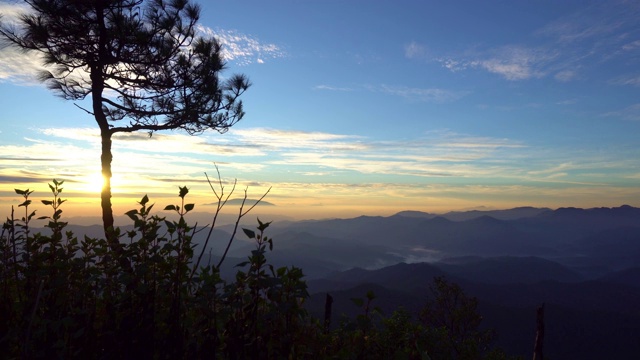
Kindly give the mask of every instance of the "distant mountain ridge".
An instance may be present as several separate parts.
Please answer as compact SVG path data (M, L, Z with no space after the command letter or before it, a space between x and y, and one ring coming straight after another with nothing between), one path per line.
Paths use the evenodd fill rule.
M516 208L500 210L479 210L457 211L452 211L442 214L437 215L418 211L402 211L396 214L398 216L412 217L431 218L438 216L440 216L453 221L464 221L483 216L489 216L501 220L511 220L528 217L532 217L548 211L553 211L549 208L523 207L516 207Z
M563 208L552 210L545 208L522 207L505 210L496 210L457 212L439 215L412 211L404 211L388 217L376 216L364 216L348 219L335 219L294 222L279 226L275 222L272 232L274 239L283 238L288 242L297 240L292 234L311 234L316 237L334 239L341 243L361 244L369 248L384 248L408 262L435 261L444 258L467 256L495 257L500 256L535 256L558 261L573 268L591 272L590 276L597 277L608 271L621 270L635 261L640 262L640 209L626 205L620 207L583 209L573 208ZM369 268L388 264L383 253L376 259L371 253L367 256L371 261L368 266L353 262L343 264L346 268L355 266ZM313 245L317 250L318 257L331 258L333 250L328 241Z

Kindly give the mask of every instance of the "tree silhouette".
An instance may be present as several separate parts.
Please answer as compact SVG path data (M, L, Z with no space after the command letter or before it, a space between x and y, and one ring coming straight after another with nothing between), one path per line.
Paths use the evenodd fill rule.
M0 34L7 43L28 52L38 52L43 55L43 63L48 69L40 74L40 78L52 90L67 100L82 100L90 96L91 108L81 108L93 116L100 129L102 146L101 167L105 183L101 193L101 203L104 229L107 234L114 223L111 199L112 138L114 134L145 131L151 136L154 131L180 129L192 135L211 129L223 133L243 117L244 113L239 96L251 85L245 75L234 75L225 80L219 78L225 67L220 44L215 38L206 38L197 35L200 7L185 0L25 0L32 10L21 15L17 25L0 24Z

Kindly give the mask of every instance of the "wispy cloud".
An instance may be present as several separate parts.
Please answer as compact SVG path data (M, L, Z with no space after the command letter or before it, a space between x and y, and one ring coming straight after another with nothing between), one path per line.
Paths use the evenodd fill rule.
M232 129L225 135L206 134L196 137L171 133L159 133L150 138L144 134L118 138L114 140L113 187L117 198L141 196L140 192L173 197L178 185L189 185L195 197L209 193L202 171L213 171L215 162L225 175L238 176L241 186L261 187L266 184L275 186L269 198L277 205L318 203L344 206L345 202L356 201L360 212L363 199L384 198L385 204L397 201L400 208L430 199L456 206L477 205L478 199L512 198L516 206L526 202L535 205L544 200L546 205L571 201L582 195L602 200L603 191L612 191L607 203L638 195L635 187L619 188L608 179L626 179L632 184L636 179L640 160L620 160L617 153L595 154L588 151L532 147L518 140L457 133L449 130L432 131L404 139L382 140L348 134L297 131L264 128ZM100 171L99 160L100 154L97 130L86 128L49 128L36 133L22 145L0 145L0 180L0 192L11 192L14 186L32 187L34 183L44 183L53 177L68 180L70 188L79 193L96 192L95 180Z
M617 85L623 85L640 86L640 75L626 75L628 76L623 76L615 78L610 81L610 84Z
M638 7L631 2L614 0L605 2L596 2L583 7L568 16L558 19L544 26L536 31L536 35L546 36L554 38L558 42L564 44L574 44L577 42L591 42L595 39L599 39L603 37L615 36L618 31L628 26L630 21L634 21L638 11Z
M366 86L366 89L373 92L380 92L396 96L402 97L408 100L415 101L424 102L443 103L458 100L467 94L467 92L461 91L455 91L437 88L417 88L402 86L395 86L383 84L382 85L372 86Z
M631 121L640 121L640 103L637 103L622 109L605 113L601 116L608 117L615 117Z
M427 57L427 50L426 46L415 41L413 41L407 44L406 44L404 48L405 52L405 57L411 59L422 59Z
M561 71L556 73L554 76L555 79L561 82L568 82L576 78L577 77L577 73L573 70L563 70Z
M554 52L540 48L529 48L522 46L505 46L500 48L487 50L485 54L481 54L467 58L455 58L447 57L438 59L442 66L454 72L474 68L483 69L491 73L497 74L508 80L524 80L532 78L539 78L546 75L545 66L557 56Z
M16 49L0 40L0 81L10 81L15 83L37 85L36 75L42 68L40 58L31 54L27 54ZM24 4L3 2L0 2L0 21L3 25L11 27L17 25L17 20L20 14L27 13L30 8Z
M195 137L178 134L156 134L151 138L141 134L114 139L114 172L129 179L135 179L140 174L157 179L165 179L179 174L195 178L215 163L247 173L258 170L274 171L283 166L292 171L310 176L340 176L341 172L414 177L454 177L462 179L518 179L528 181L589 182L592 174L627 171L639 165L632 163L621 163L613 158L596 157L581 151L569 152L565 150L557 152L565 156L550 156L553 150L541 151L511 139L466 135L444 130L418 134L414 138L382 141L356 135L297 131L264 128L234 129L223 135L211 134ZM66 172L76 174L95 172L99 169L99 139L94 128L46 128L37 139L30 139L26 145L0 145L0 173L9 176L18 176L9 169L27 169L42 174ZM21 154L19 167L14 154Z
M353 87L335 86L322 84L313 87L314 90L331 91L341 92L364 91L389 94L390 95L404 98L408 100L418 102L443 103L455 101L467 95L469 91L460 91L438 88L420 88L397 85L391 85L383 84L373 85L369 84Z
M229 132L241 143L252 143L265 150L310 149L317 151L365 151L368 145L362 141L362 137L355 135L347 135L318 132L293 131L264 128L251 128L253 129L233 130Z
M323 85L318 85L313 87L314 90L319 90L334 91L347 92L355 90L353 88L345 87L339 87L328 85L321 84Z
M234 61L241 65L245 65L253 63L262 63L271 59L285 57L287 53L279 46L272 43L263 43L258 39L250 35L239 32L235 30L213 29L203 26L199 26L198 31L205 36L213 36L217 38L223 46L223 57L229 61Z

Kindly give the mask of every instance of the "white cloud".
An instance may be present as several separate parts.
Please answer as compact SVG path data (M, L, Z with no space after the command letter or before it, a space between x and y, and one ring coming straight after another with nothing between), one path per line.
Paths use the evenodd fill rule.
M192 136L183 134L156 132L150 138L146 132L135 132L131 133L118 133L114 135L113 148L142 152L150 152L162 154L185 154L200 155L223 154L227 156L262 156L266 154L259 147L248 144L241 146L234 145L230 138L230 134L205 133L198 136ZM95 128L45 128L37 131L54 138L81 141L91 145L97 149L100 142L99 130Z
M487 50L483 53L467 58L457 58L447 57L438 59L442 66L453 72L461 71L472 68L483 69L491 73L497 74L510 81L523 80L534 78L540 78L546 75L547 71L546 68L553 59L558 56L555 52L541 48L531 48L520 46L504 46L499 48Z
M266 59L280 58L286 56L286 52L282 48L275 44L269 43L261 43L258 39L246 34L241 33L235 30L213 29L200 25L197 30L204 36L213 36L217 38L223 46L222 51L223 57L229 61L235 61L242 65L246 65L255 62L260 63L264 63Z
M493 59L480 62L481 66L490 72L495 73L502 75L505 79L510 80L521 80L530 78L532 76L530 68L525 64L521 64L505 62L501 60L496 59Z
M603 116L608 117L617 117L625 120L636 121L640 121L640 103L637 103L622 109L605 113L604 112Z
M633 51L639 49L640 49L640 40L636 40L622 45L622 49L626 51Z
M313 89L318 90L336 91L340 91L344 92L353 91L353 89L352 88L344 87L339 87L327 85L318 85L313 88Z
M425 46L414 41L413 41L406 45L405 46L405 57L411 59L420 59L426 57L427 53L427 50Z
M629 75L631 76L627 76L619 77L609 82L612 84L619 85L625 85L640 86L640 75Z
M250 128L252 129L235 130L231 129L229 133L233 136L238 143L243 143L252 144L266 151L278 151L290 149L313 149L313 151L362 151L366 149L368 145L361 141L363 138L353 135L329 134L331 133L294 131L263 128Z
M205 134L195 137L172 133L157 133L150 139L143 133L120 135L114 142L114 191L119 198L145 193L174 195L177 181L194 187L192 194L204 194L207 190L201 173L213 170L215 162L224 173L260 182L265 182L265 174L275 189L272 195L281 200L312 201L313 196L344 205L345 197L336 194L380 197L384 196L418 198L460 199L467 195L505 198L511 196L521 204L548 195L550 200L565 201L572 198L562 195L570 188L573 194L588 194L601 200L603 191L617 191L615 200L638 190L634 188L621 189L607 183L608 178L626 178L631 182L637 177L638 159L620 160L618 152L609 156L576 149L548 149L532 147L511 139L461 134L446 130L432 131L405 139L380 141L357 135L258 128L230 130L226 135ZM23 145L0 145L0 177L19 183L41 182L54 177L69 180L69 188L78 191L90 189L92 175L99 173L99 141L96 128L50 128L37 133ZM339 198L326 197L327 192ZM563 196L555 200L556 193ZM531 184L544 183L542 187Z
M492 58L478 61L478 65L492 73L496 73L503 76L506 80L521 80L528 79L533 77L538 78L545 75L543 68L547 63L555 57L555 54L543 49L536 49L517 46L508 46L497 50Z
M552 37L558 42L562 44L573 44L580 42L592 41L604 37L608 37L636 21L637 7L630 2L620 1L608 1L606 2L595 2L589 5L581 7L573 13L559 19L548 24L536 31L537 35Z
M10 81L18 84L31 85L40 84L37 80L37 73L43 69L40 56L36 53L25 53L8 44L0 42L0 81ZM0 2L0 22L5 26L11 27L17 25L17 20L20 15L30 11L30 7L24 4Z
M26 85L37 85L41 83L37 79L38 72L44 70L38 55L33 53L26 54L12 47L6 47L4 48L0 48L0 81L9 81L17 84Z
M564 70L555 74L554 77L557 80L561 82L567 82L572 80L576 78L577 76L576 72L571 70Z
M21 15L19 14L27 13L31 11L31 7L25 4L10 2L1 1L0 4L0 14L2 14L2 22L9 25L15 24L15 20Z
M384 85L385 84L377 86L366 86L367 89L374 92L381 92L405 98L414 101L441 103L455 101L467 94L464 92L458 92L444 89L434 88L415 88L403 86L398 86Z
M15 48L2 40L0 42L0 81L9 81L17 84L26 85L37 85L41 83L36 79L39 72L45 69L42 65L41 56L36 52L32 52L26 53ZM29 13L32 9L25 4L0 2L0 23L10 28L18 25L18 19L21 14Z

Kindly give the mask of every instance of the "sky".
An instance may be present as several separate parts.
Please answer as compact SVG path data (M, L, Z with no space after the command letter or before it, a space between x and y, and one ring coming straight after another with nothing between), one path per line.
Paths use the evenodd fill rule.
M469 209L503 209L521 206L562 207L640 206L640 3L633 1L457 1L305 0L241 1L201 1L200 35L217 37L223 45L227 68L223 77L242 72L250 78L252 86L242 97L247 115L226 133L208 132L194 137L178 131L121 135L114 137L113 187L115 215L121 215L146 194L160 207L177 202L178 186L190 187L189 199L199 211L212 211L215 200L204 173L217 182L217 169L227 194L236 178L235 198L245 196L253 200L271 189L259 211L295 219L390 215L406 209L435 213ZM0 216L22 200L12 189L34 189L33 199L49 199L48 183L54 178L65 180L66 211L72 216L99 215L100 163L99 132L94 119L71 102L59 99L33 77L39 66L38 56L0 48ZM17 1L0 1L0 12L6 22L25 9Z

